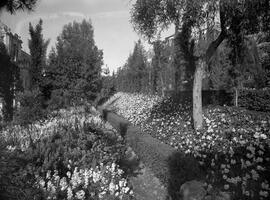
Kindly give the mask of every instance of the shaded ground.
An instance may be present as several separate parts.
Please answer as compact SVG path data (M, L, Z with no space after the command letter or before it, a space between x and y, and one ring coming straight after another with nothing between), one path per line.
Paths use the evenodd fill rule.
M138 159L134 152L133 152L131 148L129 148L129 150L126 155L128 156L120 164L129 175L130 176L128 176L133 188L134 196L137 200L165 200L167 195L167 191L163 184L160 181L153 173L153 172L140 161Z

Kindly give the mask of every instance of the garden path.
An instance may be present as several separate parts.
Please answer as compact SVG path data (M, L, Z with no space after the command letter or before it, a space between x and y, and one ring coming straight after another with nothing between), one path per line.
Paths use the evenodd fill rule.
M163 184L160 181L154 174L149 167L145 166L145 165L142 161L138 160L138 158L134 151L129 147L128 146L128 151L126 152L125 165L131 169L129 176L129 179L132 185L135 199L138 200L165 200L167 196L167 190ZM91 111L94 115L100 115L99 111L98 111L93 107L92 106Z

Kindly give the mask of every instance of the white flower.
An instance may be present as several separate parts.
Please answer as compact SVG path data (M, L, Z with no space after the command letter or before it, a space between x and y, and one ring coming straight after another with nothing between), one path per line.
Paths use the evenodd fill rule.
M123 190L126 195L130 189L128 188L130 187L124 187Z
M42 178L39 182L40 185L43 189L45 185L45 182Z
M225 190L228 190L229 189L229 185L227 184L225 184L224 187Z
M66 173L68 178L71 178L71 172L69 171Z
M84 200L85 198L85 192L83 190L79 190L81 191L76 192L76 198Z
M109 186L109 190L111 194L115 194L114 193L116 189L116 187L114 183L112 182L110 182Z
M70 200L74 197L73 196L72 189L69 187L68 186L67 193L67 199Z
M252 177L254 180L258 180L259 176L259 175L255 170L251 170L252 176Z
M261 191L260 190L259 195L264 197L268 197L268 195L269 195L267 191Z
M106 193L107 192L103 191L97 195L100 197L98 198L102 199L103 197Z
M99 181L100 180L100 176L99 172L95 172L94 170L93 175L93 182L95 183Z
M51 171L49 169L46 174L46 179L49 179L51 175Z
M112 163L111 169L113 170L111 171L115 171L116 165L115 163Z
M66 181L66 177L64 177L60 179L60 184L59 184L61 188L60 187L61 191L64 191L68 186Z
M119 186L122 187L123 187L127 184L126 183L124 180L120 180L119 182Z
M267 136L265 134L261 134L260 137L263 139L267 139Z

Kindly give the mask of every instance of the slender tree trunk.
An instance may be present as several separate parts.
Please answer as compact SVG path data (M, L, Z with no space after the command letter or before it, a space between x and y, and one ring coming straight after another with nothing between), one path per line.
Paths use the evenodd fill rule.
M186 66L186 60L185 62L184 58L182 58L183 60L181 62L179 70L180 72L180 78L179 76L180 80L178 84L180 85L178 87L180 91L184 91L185 90L184 83L185 85L186 73L186 69L187 71Z
M202 108L202 82L203 72L206 64L205 61L204 61L200 59L198 64L197 64L194 76L193 91L193 121L195 130L197 130L201 129L203 125Z
M179 32L179 21L176 21L175 26L175 31L174 36L172 50L173 48L173 55L172 60L173 58L174 62L172 61L174 64L174 89L177 93L178 89L179 77L179 72L177 64L175 62L177 49L176 48L176 39Z
M238 98L239 96L238 87L233 88L235 89L235 106L238 107Z
M157 92L157 83L158 75L156 67L156 65L153 70L153 94L156 94Z
M162 97L166 96L165 95L165 89L164 80L162 75L162 71L160 74L161 87Z
M151 72L151 68L149 69L148 78L148 92L151 93L152 88L151 85L152 87L151 81L152 83Z

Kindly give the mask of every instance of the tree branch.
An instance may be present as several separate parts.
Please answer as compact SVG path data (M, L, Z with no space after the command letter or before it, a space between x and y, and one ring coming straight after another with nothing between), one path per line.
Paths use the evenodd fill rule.
M209 64L209 63L211 60L211 59L215 52L218 47L226 37L226 35L224 31L222 31L219 35L217 39L215 41L211 42L206 52L205 57L206 63Z
M219 35L217 39L210 43L210 44L207 50L205 56L206 62L208 65L210 61L215 52L218 47L226 37L227 35L227 31L225 23L225 6L226 0L221 0L220 3L219 9L220 17L221 33Z

